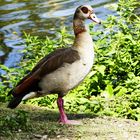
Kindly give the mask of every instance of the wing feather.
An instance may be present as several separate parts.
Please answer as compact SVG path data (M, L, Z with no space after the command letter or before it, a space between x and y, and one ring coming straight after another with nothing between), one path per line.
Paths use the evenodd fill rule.
M27 94L32 91L39 91L40 89L38 85L38 84L42 78L43 77L48 74L54 71L59 68L65 63L72 63L80 59L80 57L77 51L72 49L73 48L62 48L64 49L59 49L48 55L39 61L39 62L32 70L29 74L22 79L12 91L13 96L19 96L21 94L22 96Z

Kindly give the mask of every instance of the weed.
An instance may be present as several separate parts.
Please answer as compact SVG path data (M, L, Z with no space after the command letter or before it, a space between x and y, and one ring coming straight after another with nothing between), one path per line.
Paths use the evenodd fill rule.
M29 121L28 113L27 112L22 110L18 110L17 112L16 110L16 113L11 115L7 115L3 117L3 115L0 119L0 134L9 134L14 131L20 132L21 131L28 131L32 130L32 128L30 124L28 123Z

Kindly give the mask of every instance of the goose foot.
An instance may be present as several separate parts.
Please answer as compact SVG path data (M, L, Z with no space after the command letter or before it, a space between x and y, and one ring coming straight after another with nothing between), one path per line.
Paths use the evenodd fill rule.
M65 120L61 120L60 118L59 122L60 124L64 124L75 125L81 125L83 124L79 121L73 120L67 120L69 119Z

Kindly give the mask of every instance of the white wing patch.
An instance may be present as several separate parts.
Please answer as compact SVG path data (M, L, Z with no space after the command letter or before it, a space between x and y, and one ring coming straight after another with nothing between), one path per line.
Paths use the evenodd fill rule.
M30 99L36 97L37 93L35 92L30 92L30 93L24 96L22 100L22 101L25 100Z

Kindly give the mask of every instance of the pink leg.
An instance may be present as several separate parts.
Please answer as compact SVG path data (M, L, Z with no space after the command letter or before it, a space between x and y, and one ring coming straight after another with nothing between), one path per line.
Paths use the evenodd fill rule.
M63 97L58 97L57 101L58 109L59 107L60 117L59 122L63 124L73 124L77 125L81 123L78 122L73 120L68 120L68 119L64 111L64 102L62 98Z

